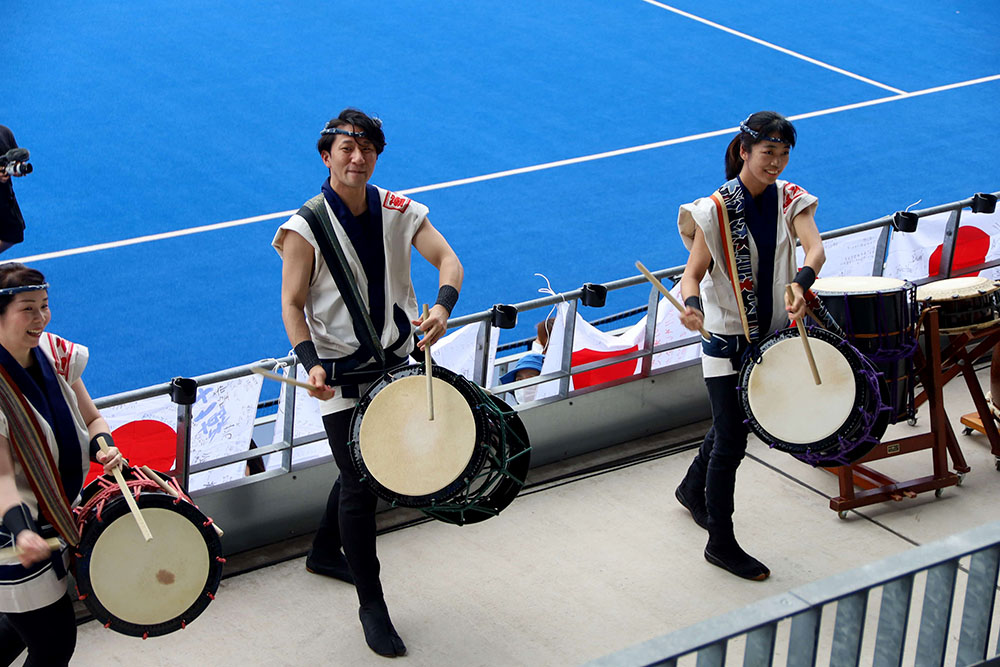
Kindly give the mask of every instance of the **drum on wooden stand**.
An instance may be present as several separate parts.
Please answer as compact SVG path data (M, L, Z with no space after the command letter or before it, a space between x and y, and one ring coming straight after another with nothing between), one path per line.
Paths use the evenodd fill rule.
M427 380L424 366L411 366L388 373L370 386L360 400L352 417L350 450L356 467L363 480L375 494L392 505L417 508L433 518L460 525L482 521L496 515L510 504L523 486L530 463L530 447L527 433L517 413L508 405L460 375L439 366L432 369L434 420L428 419Z
M1000 284L987 278L967 276L940 280L917 287L916 296L921 308L939 307L940 332L947 335L971 332L992 326L1000 322Z
M882 373L885 386L883 401L890 407L889 416L891 423L913 418L915 414L914 400L915 374L912 358L917 346L916 325L915 286L910 282L888 277L863 276L859 277L833 277L816 279L811 289L822 301L829 313L841 328L850 344L858 350Z
M79 597L98 620L107 627L123 634L145 638L169 633L183 628L201 614L213 599L221 579L223 562L220 539L210 519L191 502L177 484L164 475L178 496L165 493L157 483L135 468L124 471L128 485L153 536L153 540L145 541L118 485L106 477L99 477L83 489L80 505L74 510L81 533L81 541L77 548L75 574Z
M751 351L740 372L739 388L740 398L750 430L767 445L786 452L811 465L829 467L849 464L861 458L876 445L888 426L890 409L883 401L878 372L868 360L844 339L826 330L810 327L806 331L822 384L815 384L797 329L791 328L772 333Z

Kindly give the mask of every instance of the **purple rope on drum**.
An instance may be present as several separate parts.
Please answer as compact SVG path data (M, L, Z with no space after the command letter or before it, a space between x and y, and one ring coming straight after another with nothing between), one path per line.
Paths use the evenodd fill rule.
M886 423L880 423L885 413L892 410L892 406L883 401L879 379L884 375L881 371L875 370L874 366L862 364L860 368L855 369L856 377L862 378L862 382L867 388L871 402L869 410L859 410L860 419L850 438L837 433L835 445L816 450L808 449L804 452L791 451L782 443L769 439L763 439L770 449L777 448L814 467L829 467L837 465L849 465L862 456L879 442ZM748 347L743 360L751 360L755 363L760 363L763 357L759 344ZM865 356L847 340L836 336L837 347L861 358ZM816 331L827 332L825 328L806 325L807 336ZM764 434L753 428L753 421L748 417L742 422L752 428L759 437ZM738 384L737 391L742 392L744 387ZM873 435L877 430L879 435Z
M819 466L830 467L833 462L842 465L849 465L855 460L849 455L859 447L869 444L873 446L879 443L879 438L873 437L872 432L881 413L891 410L891 406L886 404L882 401L880 388L878 380L883 373L866 369L861 369L858 374L865 380L870 390L876 398L876 409L870 413L862 411L861 425L858 437L851 439L846 439L842 436L838 436L838 446L834 452L829 449L819 452L808 451L803 454L791 454L795 457L815 467ZM845 339L841 345L854 349Z

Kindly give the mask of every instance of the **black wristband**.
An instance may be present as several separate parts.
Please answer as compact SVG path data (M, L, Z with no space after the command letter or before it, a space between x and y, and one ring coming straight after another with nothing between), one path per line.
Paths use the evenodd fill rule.
M294 351L299 361L307 373L316 365L320 365L320 361L314 343L308 339L294 346Z
M90 461L97 461L96 454L101 451L99 442L103 437L105 440L105 444L109 447L115 446L111 434L104 432L106 433L100 433L96 435L90 440L89 449Z
M24 530L29 530L37 533L38 529L27 505L22 503L9 509L3 516L3 525L10 533L12 537L16 540L17 535Z
M701 300L699 296L688 296L684 302L685 306L690 307L704 313L704 311Z
M803 291L807 291L812 286L816 279L816 274L812 267L805 265L798 272L793 281L798 284L803 288Z
M449 316L450 316L459 298L459 292L455 287L446 284L440 287L435 305L442 305L447 311Z

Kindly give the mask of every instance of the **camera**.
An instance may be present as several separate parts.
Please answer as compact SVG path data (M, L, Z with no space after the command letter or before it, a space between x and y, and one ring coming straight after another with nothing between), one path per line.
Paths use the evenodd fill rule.
M27 149L18 147L11 149L5 154L0 156L0 168L8 174L12 176L22 176L32 172L34 168L28 162L30 154Z

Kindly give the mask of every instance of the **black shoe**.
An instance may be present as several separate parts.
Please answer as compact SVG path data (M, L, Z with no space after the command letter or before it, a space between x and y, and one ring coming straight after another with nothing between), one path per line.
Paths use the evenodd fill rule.
M355 582L345 557L342 552L337 551L331 559L324 559L322 560L314 558L311 552L307 557L305 563L306 570L311 573L337 579L353 585Z
M762 581L769 577L770 573L769 569L759 561L748 554L741 548L734 538L730 539L714 540L710 538L704 552L704 557L708 562L743 578L756 581Z
M376 653L385 657L396 657L405 655L406 647L394 628L389 617L387 609L383 600L377 602L367 603L359 607L359 617L361 621L368 646Z
M683 483L675 489L675 496L679 503L689 511L696 524L704 529L708 530L708 518L704 498L701 498L700 504L697 498L691 498Z

